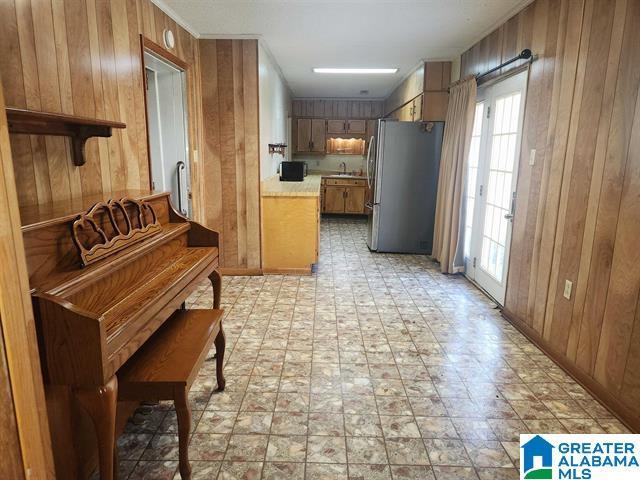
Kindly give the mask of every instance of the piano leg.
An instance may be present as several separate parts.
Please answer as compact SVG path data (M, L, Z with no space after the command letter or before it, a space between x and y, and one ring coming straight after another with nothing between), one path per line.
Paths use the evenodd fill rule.
M222 279L221 275L218 270L214 270L209 277L213 287L213 292L214 298L213 309L220 309L221 297L221 287Z
M191 480L191 468L188 457L189 438L191 427L191 414L188 397L188 391L185 387L179 390L176 387L174 395L174 403L176 411L178 428L179 442L179 469L180 475L183 480Z
M96 431L99 459L100 480L115 480L117 475L115 463L115 430L117 399L117 377L113 376L105 385L93 388L80 388L75 390L75 395L82 407L89 415Z
M223 371L224 355L226 343L225 335L224 333L222 324L220 324L220 330L215 339L214 342L216 349L216 353L215 357L216 361L216 374L218 386L218 391L224 391L226 384L226 380L225 380Z

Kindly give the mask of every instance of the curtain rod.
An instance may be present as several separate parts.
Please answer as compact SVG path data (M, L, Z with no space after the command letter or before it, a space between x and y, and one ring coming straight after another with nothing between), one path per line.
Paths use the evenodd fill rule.
M530 49L524 49L520 54L485 72L475 76L476 80L478 80L516 61L523 59L529 59L532 57L532 53Z

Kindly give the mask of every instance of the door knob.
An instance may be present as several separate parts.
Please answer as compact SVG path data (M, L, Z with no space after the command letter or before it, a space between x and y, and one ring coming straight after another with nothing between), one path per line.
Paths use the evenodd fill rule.
M514 215L510 213L506 214L504 216L505 219L512 220L514 217Z

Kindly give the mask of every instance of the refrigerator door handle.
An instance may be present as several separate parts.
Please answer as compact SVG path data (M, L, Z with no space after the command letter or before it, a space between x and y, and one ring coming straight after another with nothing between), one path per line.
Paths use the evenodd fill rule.
M374 142L374 136L371 136L368 147L366 167L367 181L369 189L371 189L372 184L371 183L371 174L370 170L372 146Z

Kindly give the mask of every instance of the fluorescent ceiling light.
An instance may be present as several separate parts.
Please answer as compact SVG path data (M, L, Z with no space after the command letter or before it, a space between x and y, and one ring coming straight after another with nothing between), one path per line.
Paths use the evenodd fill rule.
M344 74L394 74L399 70L396 68L313 68L314 73Z

